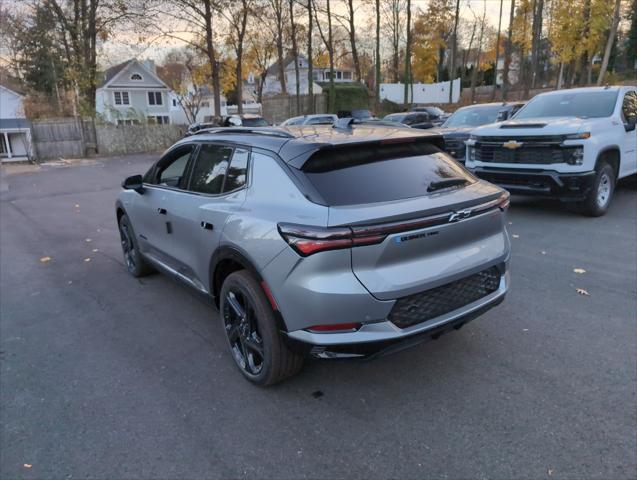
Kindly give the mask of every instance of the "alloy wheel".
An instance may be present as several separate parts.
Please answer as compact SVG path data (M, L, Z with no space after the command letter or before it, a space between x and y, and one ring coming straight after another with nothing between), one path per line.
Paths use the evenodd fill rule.
M229 340L234 359L241 369L250 375L255 376L262 372L264 360L264 351L263 342L259 331L254 307L248 297L240 289L231 288L227 293L224 304L223 318L226 334Z
M127 224L123 222L120 226L120 234L122 247L125 261L128 269L133 271L135 268L135 248L132 236Z
M612 182L608 174L604 172L601 177L598 185L597 196L597 203L600 208L605 207L609 200L611 194Z

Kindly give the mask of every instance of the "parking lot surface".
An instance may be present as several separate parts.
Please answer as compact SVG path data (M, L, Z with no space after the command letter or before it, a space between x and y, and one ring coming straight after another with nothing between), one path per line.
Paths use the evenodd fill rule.
M122 178L145 171L156 157L142 155L45 166L3 176L0 186L0 387L1 417L0 472L1 478L426 478L588 478L613 479L637 477L637 181L622 182L606 217L586 218L556 202L514 198L509 217L513 245L511 290L504 303L465 327L435 341L371 362L309 362L301 375L270 389L258 389L242 379L230 356L216 311L188 288L161 274L137 280L128 275L123 264L113 206Z

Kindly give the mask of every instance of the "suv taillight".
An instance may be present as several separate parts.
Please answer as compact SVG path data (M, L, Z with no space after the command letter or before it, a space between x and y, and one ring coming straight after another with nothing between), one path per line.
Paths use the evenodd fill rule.
M278 226L279 233L294 250L302 256L308 256L321 251L341 249L381 243L386 238L386 234L357 235L350 228L344 227L329 227L325 228L312 226L307 226L281 223Z

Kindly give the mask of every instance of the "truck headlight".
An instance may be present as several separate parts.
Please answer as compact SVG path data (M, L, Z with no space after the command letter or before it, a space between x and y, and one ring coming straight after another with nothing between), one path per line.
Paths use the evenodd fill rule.
M581 165L583 164L584 156L584 152L583 147L577 147L572 150L570 157L567 161L568 164L575 165Z
M583 133L569 134L565 135L564 138L566 140L571 140L586 139L590 138L591 134L590 132L581 132Z
M475 161L476 159L476 150L475 146L468 146L468 159L471 161Z

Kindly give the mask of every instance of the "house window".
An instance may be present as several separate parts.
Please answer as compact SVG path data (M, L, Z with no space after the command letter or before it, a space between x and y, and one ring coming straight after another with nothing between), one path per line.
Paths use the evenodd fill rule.
M176 99L172 99L172 103L173 107L177 107L177 101Z
M118 106L126 105L130 105L129 93L125 92L115 91L114 94L114 99L115 105L120 105Z
M162 92L154 92L150 91L152 92L148 92L148 101L149 105L153 106L156 105L163 105Z
M201 108L209 108L210 106L210 102L208 101L202 101L201 104Z
M166 116L159 115L157 116L149 116L147 117L148 123L155 124L165 125L170 123L169 118L170 117Z
M118 119L117 124L118 125L137 125L139 124L139 120L135 119Z
M143 78L140 74L136 73L135 73L130 76L130 78L131 80L136 81L142 81L143 79Z
M352 78L352 72L350 71L344 71L343 74L343 79L347 80L351 80Z

